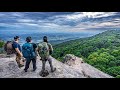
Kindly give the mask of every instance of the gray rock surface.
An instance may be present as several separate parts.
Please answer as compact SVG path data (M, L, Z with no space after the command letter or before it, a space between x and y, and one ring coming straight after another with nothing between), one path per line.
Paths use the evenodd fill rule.
M56 71L53 73L50 72L50 67L48 61L46 64L46 69L51 73L46 77L42 77L39 75L39 71L40 73L42 66L42 62L38 59L40 59L38 56L37 61L37 69L34 73L32 70L32 62L30 65L30 69L29 67L28 72L24 72L24 67L20 68L19 69L15 60L15 57L14 56L9 58L8 57L6 58L0 58L0 78L113 78L113 77L102 72L86 63L81 63L81 60L83 59L76 57L76 59L75 64L70 66L70 65L65 64L60 62L52 57L49 57L52 59L54 67L56 67Z

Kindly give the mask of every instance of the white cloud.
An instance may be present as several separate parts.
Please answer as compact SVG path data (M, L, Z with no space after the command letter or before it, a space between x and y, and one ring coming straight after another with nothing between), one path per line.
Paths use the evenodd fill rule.
M113 19L108 21L100 22L88 22L90 21L86 22L80 23L79 24L75 26L70 28L69 30L72 32L86 32L88 29L90 31L94 29L95 30L96 30L97 32L98 28L107 28L105 29L114 28L115 29L120 28L120 19L118 18L119 19ZM113 21L116 21L117 20L117 23ZM103 29L101 29L101 30L102 30Z
M33 26L38 27L39 25L38 24L30 23L22 23L22 25Z
M51 17L49 18L51 19L53 19L57 21L61 20L59 21L63 21L68 20L66 21L73 20L82 19L84 17L80 12L76 12L72 14L67 15L69 14L63 15L58 15Z
M29 19L17 19L17 21L21 23L32 22L37 22L35 20Z
M15 28L20 28L21 26L17 23L0 23L0 26L7 27L12 28L10 27Z
M0 17L2 17L6 15L2 13L1 14L0 12Z
M0 17L3 19L9 19L7 20L11 19L12 21L12 19L23 18L24 16L25 15L19 12L0 12Z
M89 18L98 18L105 17L112 16L116 14L116 12L85 12L81 13L84 14L82 15L86 17L87 16Z
M24 17L24 14L23 14L19 12L12 12L11 15L17 17Z
M61 15L50 17L52 18L62 20L81 20L87 17L90 18L96 18L105 17L112 16L116 14L116 12L75 12L75 13L67 15Z
M66 19L71 20L75 20L84 18L84 15L80 13L73 13L75 14L67 15L65 17Z

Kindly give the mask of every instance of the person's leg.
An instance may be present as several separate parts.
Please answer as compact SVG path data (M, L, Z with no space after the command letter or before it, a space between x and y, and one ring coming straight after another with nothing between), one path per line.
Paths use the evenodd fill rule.
M16 55L16 61L19 67L23 67L24 66L21 62L20 64L20 61L22 57L17 54Z
M53 72L57 69L55 68L53 68L52 61L52 59L50 58L48 58L48 62L49 62L51 68L51 72Z
M20 63L19 56L16 54L16 61L19 66Z
M27 70L29 67L29 65L31 61L30 59L26 59L26 61L25 69L24 69L26 73L27 71Z
M33 60L32 58L33 67L33 71L35 71L37 67L36 66L36 58L34 58Z
M49 74L48 70L45 70L45 65L47 60L42 60L42 69L40 73L39 72L40 76L44 77L48 75L49 75Z
M53 69L52 60L50 59L48 59L49 64L52 72Z
M45 68L46 60L42 60L42 71L45 71Z

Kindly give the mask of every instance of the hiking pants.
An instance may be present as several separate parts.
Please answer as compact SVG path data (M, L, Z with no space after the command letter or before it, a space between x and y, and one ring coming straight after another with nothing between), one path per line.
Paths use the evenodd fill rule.
M31 61L32 61L33 66L33 70L36 69L36 58L31 59L27 59L26 57L26 61L25 70L27 70L28 69Z
M45 69L46 60L47 61L48 61L52 72L53 68L52 61L49 57L48 59L42 60L42 71L46 70Z
M21 64L20 61L22 57L18 54L16 54L16 61L19 66Z

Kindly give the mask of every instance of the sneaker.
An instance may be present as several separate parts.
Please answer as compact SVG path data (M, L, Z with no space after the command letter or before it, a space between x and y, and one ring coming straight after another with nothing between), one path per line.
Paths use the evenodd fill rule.
M53 70L50 71L52 72L56 71L56 68L53 69Z

